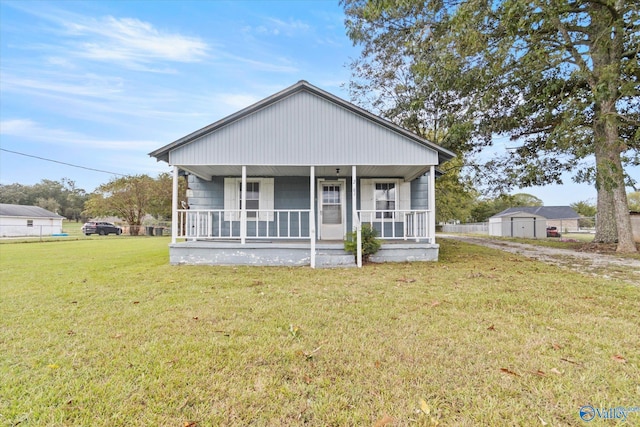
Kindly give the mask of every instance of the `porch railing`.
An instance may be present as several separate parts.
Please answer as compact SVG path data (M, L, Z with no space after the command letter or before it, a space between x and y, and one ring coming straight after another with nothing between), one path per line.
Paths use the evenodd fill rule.
M178 238L199 239L241 239L241 210L208 210L178 210ZM246 238L259 239L274 239L278 238L295 239L309 239L309 210L246 210Z
M357 225L368 224L378 232L378 237L385 240L407 240L411 239L433 241L435 229L430 231L430 218L431 212L427 210L388 210L384 211L368 210L358 210ZM238 210L210 209L192 209L188 210L178 210L178 232L176 237L191 239L242 239L242 223L241 219L242 211ZM245 237L253 239L309 239L309 220L310 210L301 209L299 210L247 210Z
M378 232L378 237L385 240L394 239L404 240L413 239L433 239L434 237L429 229L429 216L431 212L427 210L359 210L358 213L360 225L364 224L368 224Z

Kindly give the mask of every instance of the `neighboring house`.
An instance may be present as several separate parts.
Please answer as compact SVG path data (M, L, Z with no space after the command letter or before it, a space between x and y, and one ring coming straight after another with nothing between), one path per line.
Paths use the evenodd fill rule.
M17 205L9 204L0 204L0 237L40 236L58 234L62 232L62 220L65 218L57 214L36 206Z
M540 207L517 207L509 208L489 218L489 234L492 236L515 237L534 238L546 237L546 227L555 227L561 233L569 231L577 231L579 227L579 222L580 215L568 206L542 206Z
M371 261L400 261L437 260L439 247L435 240L435 206L434 183L437 165L453 157L453 153L402 128L304 81L300 82L255 104L154 151L149 155L172 166L174 181L172 239L170 254L170 263L293 265L329 266L354 264L354 257L343 250L343 242L348 232L356 230L364 223L371 224L386 243ZM187 175L188 209L178 209L177 199L178 178Z

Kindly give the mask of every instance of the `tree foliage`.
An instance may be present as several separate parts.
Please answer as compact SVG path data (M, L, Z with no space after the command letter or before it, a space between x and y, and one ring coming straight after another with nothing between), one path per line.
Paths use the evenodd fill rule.
M0 183L0 203L24 205L39 206L63 216L70 220L80 220L85 201L89 198L87 194L83 189L77 187L75 182L67 178L63 178L59 181L44 179L33 185L23 185L18 183L8 184L4 185Z
M532 195L524 193L518 193L513 195L507 194L502 194L494 198L485 198L476 200L473 204L471 210L471 222L483 222L488 220L488 218L509 208L515 207L536 206L543 206L543 202L538 198Z
M464 129L450 133L462 138L443 139L445 147L461 152L478 149L490 144L493 136L504 134L514 139L514 149L502 157L491 159L487 168L474 168L482 174L483 183L502 189L562 182L562 173L575 171L574 180L594 182L599 192L598 205L601 212L597 240L619 241L618 250L634 251L626 200L624 164L639 164L640 130L640 68L639 64L640 16L637 2L618 0L558 0L551 2L524 2L520 0L470 0L462 2L455 0L376 0L343 0L349 37L363 46L362 57L353 64L355 96L369 93L386 112L403 120L424 121L423 127L431 128L444 115L432 113L445 111L444 117L453 117L446 129ZM613 230L605 228L607 224L615 224ZM431 102L436 102L439 108L433 110ZM605 203L613 208L606 212Z
M85 206L85 213L91 216L116 216L122 219L128 223L130 227L130 235L137 235L142 222L152 205L152 201L156 190L156 181L147 175L137 175L135 176L127 176L113 179L107 183L100 186L91 195Z
M130 226L131 235L137 235L146 215L151 215L159 220L166 220L171 218L172 188L173 183L172 176L167 173L162 173L156 178L145 175L128 176L114 179L98 187L95 192L91 194L89 199L85 205L85 214L92 216L116 216L127 222ZM185 200L186 182L182 179L179 183L179 200Z

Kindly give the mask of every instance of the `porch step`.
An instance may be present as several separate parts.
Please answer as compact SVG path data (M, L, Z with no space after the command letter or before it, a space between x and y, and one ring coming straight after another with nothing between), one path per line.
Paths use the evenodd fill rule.
M352 254L343 255L335 254L316 254L316 268L348 267L356 267L356 263Z

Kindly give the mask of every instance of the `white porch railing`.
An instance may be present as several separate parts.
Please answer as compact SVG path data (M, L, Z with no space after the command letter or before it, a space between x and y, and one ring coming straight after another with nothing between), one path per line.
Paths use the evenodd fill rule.
M407 240L412 239L433 241L435 230L430 231L429 222L431 212L427 210L389 210L385 211L365 210L358 210L357 224L368 224L378 232L378 237L385 240ZM241 239L241 210L207 209L192 210L178 210L178 232L176 237L192 239ZM246 238L259 239L309 239L309 209L299 210L272 210L246 211Z
M423 239L432 241L434 237L429 229L429 217L432 213L428 210L388 210L384 211L368 210L361 210L356 212L358 213L360 224L368 224L378 232L378 237L385 240L394 239L404 240L413 239L417 241Z
M199 239L240 239L242 231L241 226L241 210L199 210L178 210L178 238ZM309 239L309 210L272 210L246 211L246 238L259 239Z

